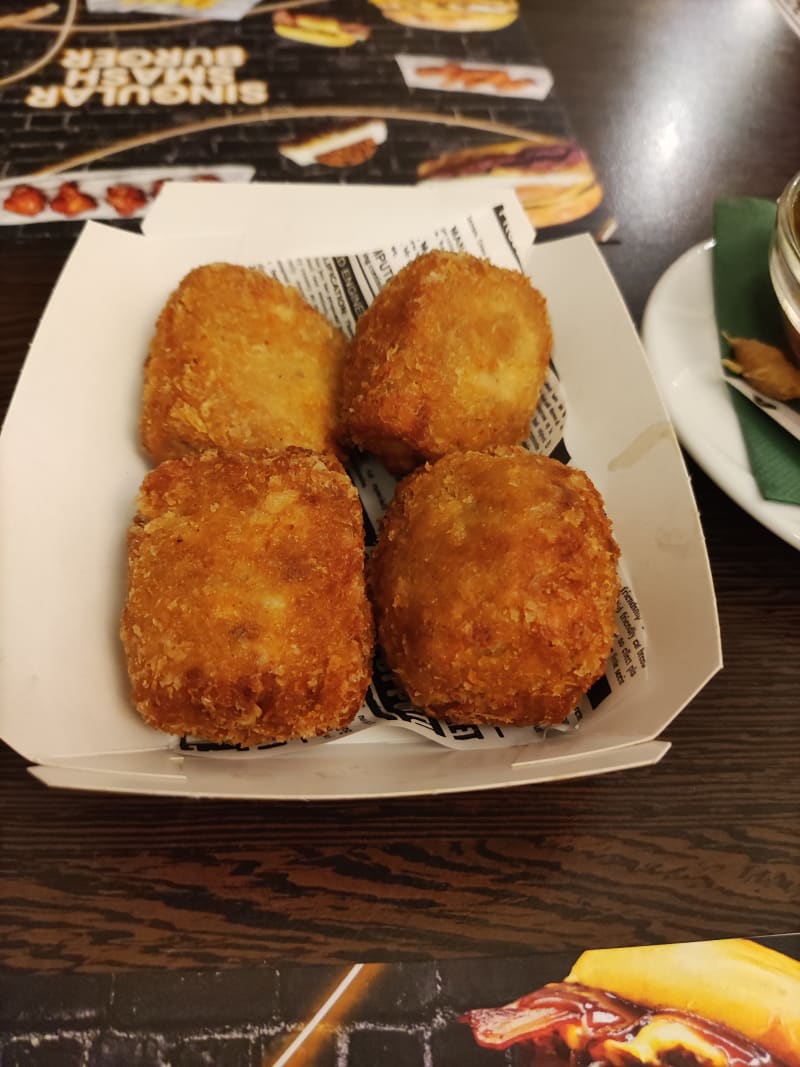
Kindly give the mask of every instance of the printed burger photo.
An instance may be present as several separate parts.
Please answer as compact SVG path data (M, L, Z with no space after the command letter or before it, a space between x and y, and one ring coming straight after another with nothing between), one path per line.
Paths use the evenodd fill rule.
M531 133L527 138L472 147L444 153L421 164L416 172L420 182L455 178L483 182L502 181L513 186L532 223L537 227L547 227L571 222L590 214L603 201L603 191L585 151L571 139Z
M499 1051L513 1049L514 1064L542 1067L597 1065L625 1067L800 1067L800 962L753 940L726 940L587 951L581 955L563 981L549 983L502 1006L471 1009L462 1016L480 1047Z
M409 27L457 33L471 32L484 33L504 29L516 21L519 11L517 0L429 0L370 0L387 19Z

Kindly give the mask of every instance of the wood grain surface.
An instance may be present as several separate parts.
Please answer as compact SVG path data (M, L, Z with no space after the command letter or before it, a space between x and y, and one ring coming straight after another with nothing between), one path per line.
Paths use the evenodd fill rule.
M322 962L494 955L677 939L786 932L800 928L800 573L798 553L749 518L690 462L718 599L726 666L666 730L672 749L658 766L584 780L454 796L353 803L258 803L96 795L48 790L28 774L23 760L5 747L0 752L1 967L19 971L104 971L135 968L228 967L271 960ZM575 15L554 0L526 0L523 11L579 137L596 162L619 220L617 242L604 250L637 324L656 278L681 252L710 234L712 199L719 194L775 196L800 165L800 45L772 3L679 0L588 0ZM0 262L0 382L4 409L64 255L4 245Z

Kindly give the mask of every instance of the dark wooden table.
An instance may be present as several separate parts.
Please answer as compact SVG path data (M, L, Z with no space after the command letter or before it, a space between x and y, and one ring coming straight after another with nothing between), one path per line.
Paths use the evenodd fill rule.
M138 968L229 967L280 959L321 962L515 954L602 945L789 931L800 927L800 573L796 551L757 524L690 463L717 591L726 666L665 733L673 748L658 766L584 780L465 795L360 803L251 803L83 794L48 790L27 773L24 761L8 749L0 751L0 850L3 935L0 962L7 970L104 971ZM637 323L658 275L686 248L709 235L712 199L720 193L774 197L800 164L800 43L770 2L588 0L576 10L555 0L525 0L525 15L579 137L602 172L620 224L616 242L604 251ZM3 247L0 330L3 401L7 402L39 316L62 263L61 254Z

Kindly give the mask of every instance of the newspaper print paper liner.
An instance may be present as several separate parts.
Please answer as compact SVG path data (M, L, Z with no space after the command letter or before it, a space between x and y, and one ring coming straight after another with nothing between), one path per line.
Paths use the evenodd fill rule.
M190 735L180 738L180 750L189 754L247 758L340 740L380 724L395 726L453 749L512 747L545 740L549 732L566 733L577 730L583 718L594 711L619 688L640 685L646 674L646 629L623 559L619 563L621 582L614 644L603 674L564 722L553 726L500 727L452 724L430 717L411 702L392 675L379 648L376 652L372 679L362 707L348 726L316 737L247 747L215 743ZM262 269L285 284L296 286L308 301L351 336L357 319L381 288L406 263L432 248L482 255L503 268L519 269L519 257L512 244L501 205L492 213L505 241L501 250L485 240L472 218L462 227L450 226L377 252L326 259L295 259L258 264ZM536 453L552 456L567 464L570 460L565 438L568 404L555 367L551 362L524 446ZM347 468L361 499L368 551L375 542L381 517L394 496L396 480L373 455L354 454Z
M800 441L800 402L786 403L767 396L748 383L745 379L734 374L725 372L725 382L744 396L796 439Z
M202 180L249 183L255 172L254 166L243 164L172 166L73 171L8 178L0 182L0 226L63 222L82 222L88 219L103 220L135 219L144 215L150 207L162 183L169 181L189 182ZM61 213L50 206L64 184L75 184L78 192L94 202L73 214ZM32 215L10 210L5 206L19 187L29 187L42 196L45 202L39 211ZM107 200L109 190L115 186L132 186L144 198L137 209L122 213Z

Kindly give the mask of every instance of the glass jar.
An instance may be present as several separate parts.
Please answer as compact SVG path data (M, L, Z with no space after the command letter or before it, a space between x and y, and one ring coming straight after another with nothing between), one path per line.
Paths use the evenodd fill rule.
M779 303L787 336L795 362L800 366L800 173L797 173L785 188L778 201L776 219L770 250L769 266L772 285Z

